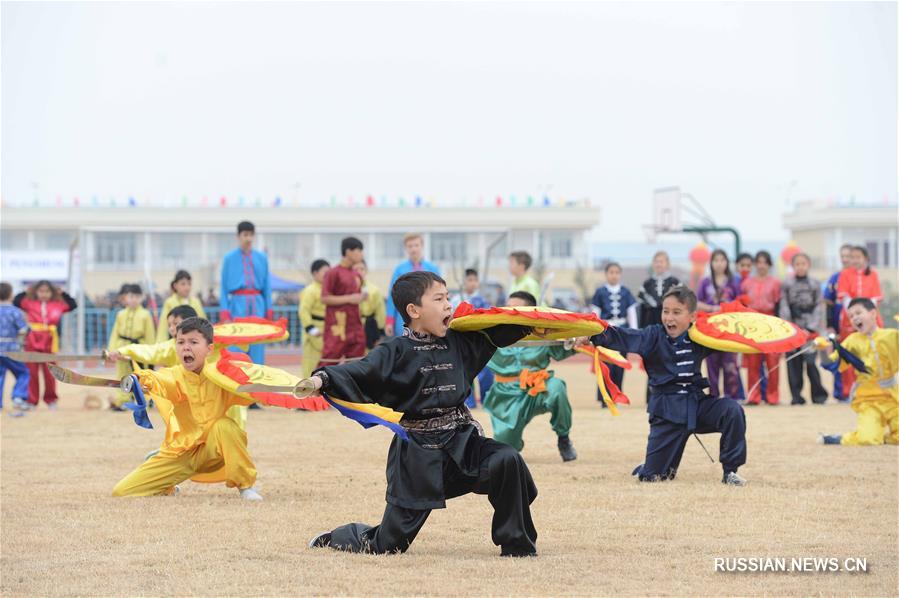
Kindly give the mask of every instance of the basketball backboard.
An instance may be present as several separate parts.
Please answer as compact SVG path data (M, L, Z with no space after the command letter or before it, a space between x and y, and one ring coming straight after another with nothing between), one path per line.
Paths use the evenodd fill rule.
M657 235L664 232L674 232L682 230L681 215L681 205L682 195L679 187L666 187L653 190L653 205L652 220L649 224L645 224L643 227L648 243L656 243Z
M678 231L682 229L681 216L681 191L679 187L666 187L654 190L653 203L653 220L652 224L659 232L668 231Z

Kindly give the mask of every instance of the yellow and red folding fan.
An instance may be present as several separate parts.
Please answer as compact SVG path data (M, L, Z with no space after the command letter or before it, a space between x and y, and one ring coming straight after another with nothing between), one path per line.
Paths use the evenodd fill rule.
M512 324L526 326L545 331L543 335L529 335L522 340L555 340L595 335L604 331L608 325L593 313L588 314L576 313L553 308L524 306L518 307L495 307L476 309L469 303L463 301L454 313L450 328L462 332L482 330L504 324Z
M790 351L800 347L808 341L809 335L796 325L780 318L755 311L738 302L721 303L721 311L712 313L699 313L696 322L689 330L690 340L719 351L742 353L778 353Z
M214 342L221 345L247 345L280 342L288 339L287 320L284 318L274 321L259 317L251 316L236 319L214 325Z

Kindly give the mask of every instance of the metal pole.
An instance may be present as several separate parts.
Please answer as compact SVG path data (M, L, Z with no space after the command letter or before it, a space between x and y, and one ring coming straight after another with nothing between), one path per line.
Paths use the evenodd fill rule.
M484 271L482 275L482 279L486 282L488 280L489 266L491 254L494 248L501 242L505 240L508 234L508 230L499 234L497 238L494 241L490 243L486 250L486 253L484 267Z
M730 233L734 236L735 250L734 258L741 253L741 238L739 233L734 227L726 227L712 226L708 227L696 226L684 226L682 229L683 232L706 233L725 232Z
M86 353L86 305L85 280L85 263L87 258L86 245L86 234L83 227L79 227L77 246L78 252L79 284L77 295L77 301L78 305L77 314L77 353L82 355Z

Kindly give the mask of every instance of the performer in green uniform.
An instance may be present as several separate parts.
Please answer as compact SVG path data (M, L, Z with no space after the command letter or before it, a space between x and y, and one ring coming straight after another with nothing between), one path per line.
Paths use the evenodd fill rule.
M554 376L552 370L547 370L551 360L561 361L575 354L573 342L568 345L513 347L499 348L486 366L495 373L495 380L484 400L484 407L490 415L495 440L508 444L520 451L524 444L522 437L523 431L533 417L546 413L551 413L550 424L558 436L558 448L563 461L572 461L578 457L568 435L572 421L572 410L568 399L566 385L563 380ZM524 291L516 291L509 296L507 307L535 306L537 302L533 295Z

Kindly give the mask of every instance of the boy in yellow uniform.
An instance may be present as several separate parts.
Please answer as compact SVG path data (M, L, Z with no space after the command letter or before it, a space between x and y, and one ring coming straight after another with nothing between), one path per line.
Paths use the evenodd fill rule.
M107 352L106 359L115 362L131 360L144 364L167 367L179 365L174 334L182 321L192 317L200 317L193 307L186 305L179 305L169 311L165 321L168 340L163 340L154 344L129 344Z
M190 273L184 270L179 270L170 284L172 294L164 302L160 313L156 337L157 341L162 342L172 337L167 322L169 313L177 306L189 306L194 309L196 317L207 318L201 303L197 297L191 295L192 287L192 279Z
M362 290L367 296L358 306L366 337L366 348L370 351L385 334L386 318L386 301L379 288L367 280L367 265L364 259L362 261L354 265L353 269L360 277L363 283Z
M125 284L121 289L122 299L126 307L118 312L108 344L107 351L113 351L128 344L152 344L155 340L155 327L151 313L141 306L142 296L142 288L136 284ZM119 391L112 401L111 406L112 410L123 411L121 405L129 400L129 394ZM126 376L132 372L131 361L118 361L116 365L116 375L120 378Z
M820 436L819 441L824 444L865 445L899 444L899 388L896 375L899 368L899 330L878 328L876 305L868 298L856 298L850 302L847 312L854 331L842 343L842 347L864 363L865 373L856 368L857 379L850 392L851 406L857 414L857 429L849 434ZM822 361L825 365L838 362L840 373L852 366L837 351L829 355L822 348Z
M303 330L302 355L302 373L304 378L310 376L320 361L323 344L323 335L325 312L326 305L321 301L322 280L330 268L329 263L322 259L316 259L311 266L311 273L313 277L313 282L306 286L300 294L299 316Z
M118 483L113 490L113 496L147 496L171 494L176 485L199 474L208 474L223 470L226 486L239 488L241 497L247 500L263 500L253 486L256 479L256 470L247 449L247 435L226 413L234 405L247 405L252 402L226 391L206 378L204 369L215 366L206 364L206 359L213 351L213 327L206 319L190 318L179 324L176 333L176 348L180 365L158 371L138 370L137 375L141 386L150 399L154 400L166 426L166 434L159 453L147 460Z
M179 362L174 335L181 322L189 318L199 317L194 308L188 305L178 305L167 314L167 330L170 338L165 341L153 344L136 344L126 345L116 350L108 351L106 358L112 362L133 361L143 364L166 367L176 366ZM229 410L228 414L242 429L246 429L246 410L237 405Z

